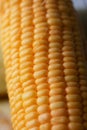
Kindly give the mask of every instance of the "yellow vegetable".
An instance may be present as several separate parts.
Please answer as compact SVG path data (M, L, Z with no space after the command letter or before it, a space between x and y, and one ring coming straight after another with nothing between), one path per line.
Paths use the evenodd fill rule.
M86 130L87 128L87 80L84 55L83 55L82 49L83 51L81 38L75 11L70 0L8 0L1 3L2 10L1 13L1 38L3 54L4 59L4 63L6 70L6 76L7 86L10 104L12 117L12 122L14 130Z

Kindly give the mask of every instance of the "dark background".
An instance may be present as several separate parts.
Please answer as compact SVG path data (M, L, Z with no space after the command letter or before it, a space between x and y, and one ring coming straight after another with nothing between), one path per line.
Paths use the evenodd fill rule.
M86 61L87 59L87 0L72 0L75 8L77 10L78 16L77 14L78 18L78 19L80 23L80 27L82 34L83 32L83 37L84 41L83 44L84 48L84 52L86 56Z
M78 12L79 18L81 22L85 32L86 37L87 35L87 0L72 0L74 5L74 6Z

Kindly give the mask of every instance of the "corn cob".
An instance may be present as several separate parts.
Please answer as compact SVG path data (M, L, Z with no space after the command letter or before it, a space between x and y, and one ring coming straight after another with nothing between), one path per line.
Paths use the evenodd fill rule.
M4 59L4 63L6 70L6 78L7 86L12 117L12 122L14 130L67 130L87 130L87 121L86 117L87 113L87 95L86 97L87 91L87 80L84 55L82 53L82 42L80 38L78 23L76 17L75 12L73 8L71 0L30 0L32 1L26 0L9 0L1 3L2 10L1 15L1 38L3 54Z

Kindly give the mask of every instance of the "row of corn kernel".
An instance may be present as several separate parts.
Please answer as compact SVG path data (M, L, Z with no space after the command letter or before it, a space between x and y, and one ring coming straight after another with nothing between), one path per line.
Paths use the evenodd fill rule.
M74 35L73 36L75 44L76 52L77 59L78 63L79 79L80 86L81 92L81 94L83 99L82 103L83 101L83 110L84 114L83 112L84 126L86 130L87 128L87 73L85 64L85 60L84 57L85 59L84 55L82 43L80 36L81 35L79 29L76 17L76 14L72 6L72 3L71 5L69 0L68 3L69 3L68 6L71 7L71 14L72 12L71 17L73 23L72 30L73 28L73 33Z
M13 91L14 93L12 86L12 82L11 75L12 77L11 62L11 55L10 50L11 52L10 37L10 21L9 23L10 9L9 4L10 3L6 2L5 6L4 9L5 7L4 14L2 17L2 19L1 23L2 21L1 32L2 46L3 50L2 48L3 52L3 56L5 60L4 61L4 65L6 69L6 77L8 92L9 90L10 104L11 108L13 108L14 100L14 96Z
M67 113L65 97L65 89L64 76L63 72L62 57L62 44L61 27L62 29L61 24L60 13L58 12L57 1L55 0L49 0L47 1L46 2L46 6L47 12L46 14L47 20L49 27L49 35L48 39L49 43L48 58L49 58L48 75L48 80L50 88L49 96L51 113L51 120L52 130L56 130L60 129L63 130L67 130L67 126L68 122Z
M20 5L21 17L21 45L19 51L20 59L19 63L20 61L20 78L22 86L23 91L22 93L23 105L25 112L24 119L26 123L25 125L25 129L28 130L28 129L31 130L35 129L38 130L38 126L37 113L37 108L36 97L37 99L36 92L36 87L33 74L33 45L32 47L33 39L34 32L33 29L34 31L33 24L33 11L32 4L33 6L33 1L25 0L27 1L23 0L22 0ZM23 127L19 128L22 129L22 128Z
M10 0L9 2L10 14L8 20L9 18L10 24L9 22L10 30L10 43L11 51L10 49L11 57L11 61L12 77L11 75L12 80L12 84L11 88L13 88L13 91L14 101L11 102L13 103L11 107L12 109L12 116L13 128L16 129L21 127L19 126L24 127L25 124L24 119L23 101L22 100L22 91L20 79L20 72L19 65L20 67L19 58L19 49L21 40L20 37L20 12L19 1L14 1L16 0L12 1ZM20 112L21 114L20 113L21 117L23 118L21 118L18 116L16 115L19 115Z
M79 129L77 130L83 129L82 123L82 119L81 115L82 111L81 109L82 107L81 102L81 98L79 85L78 80L78 74L76 60L73 42L72 30L71 26L72 28L72 23L69 18L69 14L67 6L65 6L65 1L59 1L58 4L59 4L59 8L61 13L61 16L64 28L63 26L63 38L64 42L63 43L63 48L62 48L64 59L63 57L64 63L63 62L64 69L65 79L67 84L67 88L66 91L67 95L66 95L68 111L69 115L69 124L68 126L70 130L76 129L75 130ZM70 88L74 89L71 87L73 87L78 90L76 92L75 90L73 94L73 91L71 93L67 91L69 88L72 89ZM71 113L75 111L75 110L80 111L80 114L78 114L78 113L74 115L74 113Z
M34 40L33 44L34 58L34 75L37 91L37 107L38 107L37 109L39 125L38 129L42 130L45 129L50 130L51 128L50 124L50 120L51 116L50 118L49 101L49 87L47 78L48 70L48 28L46 19L45 14L46 16L45 8L43 4L43 0L37 0L39 1L34 0L33 3L34 1L33 5L34 17L33 24L34 22Z

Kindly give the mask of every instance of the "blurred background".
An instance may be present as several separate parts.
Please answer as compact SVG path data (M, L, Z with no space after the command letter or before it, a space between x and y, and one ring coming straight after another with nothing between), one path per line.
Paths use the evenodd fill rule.
M77 12L78 16L78 19L80 23L80 26L83 38L84 41L83 42L84 51L86 59L87 61L87 0L72 0L75 8Z
M0 130L12 130L10 120L10 112L8 100L7 95L6 87L5 78L4 69L2 57L1 48L0 46ZM82 34L83 38L83 44L85 56L87 59L87 0L72 0L75 8L77 10L77 14L80 25L81 31L83 35Z

